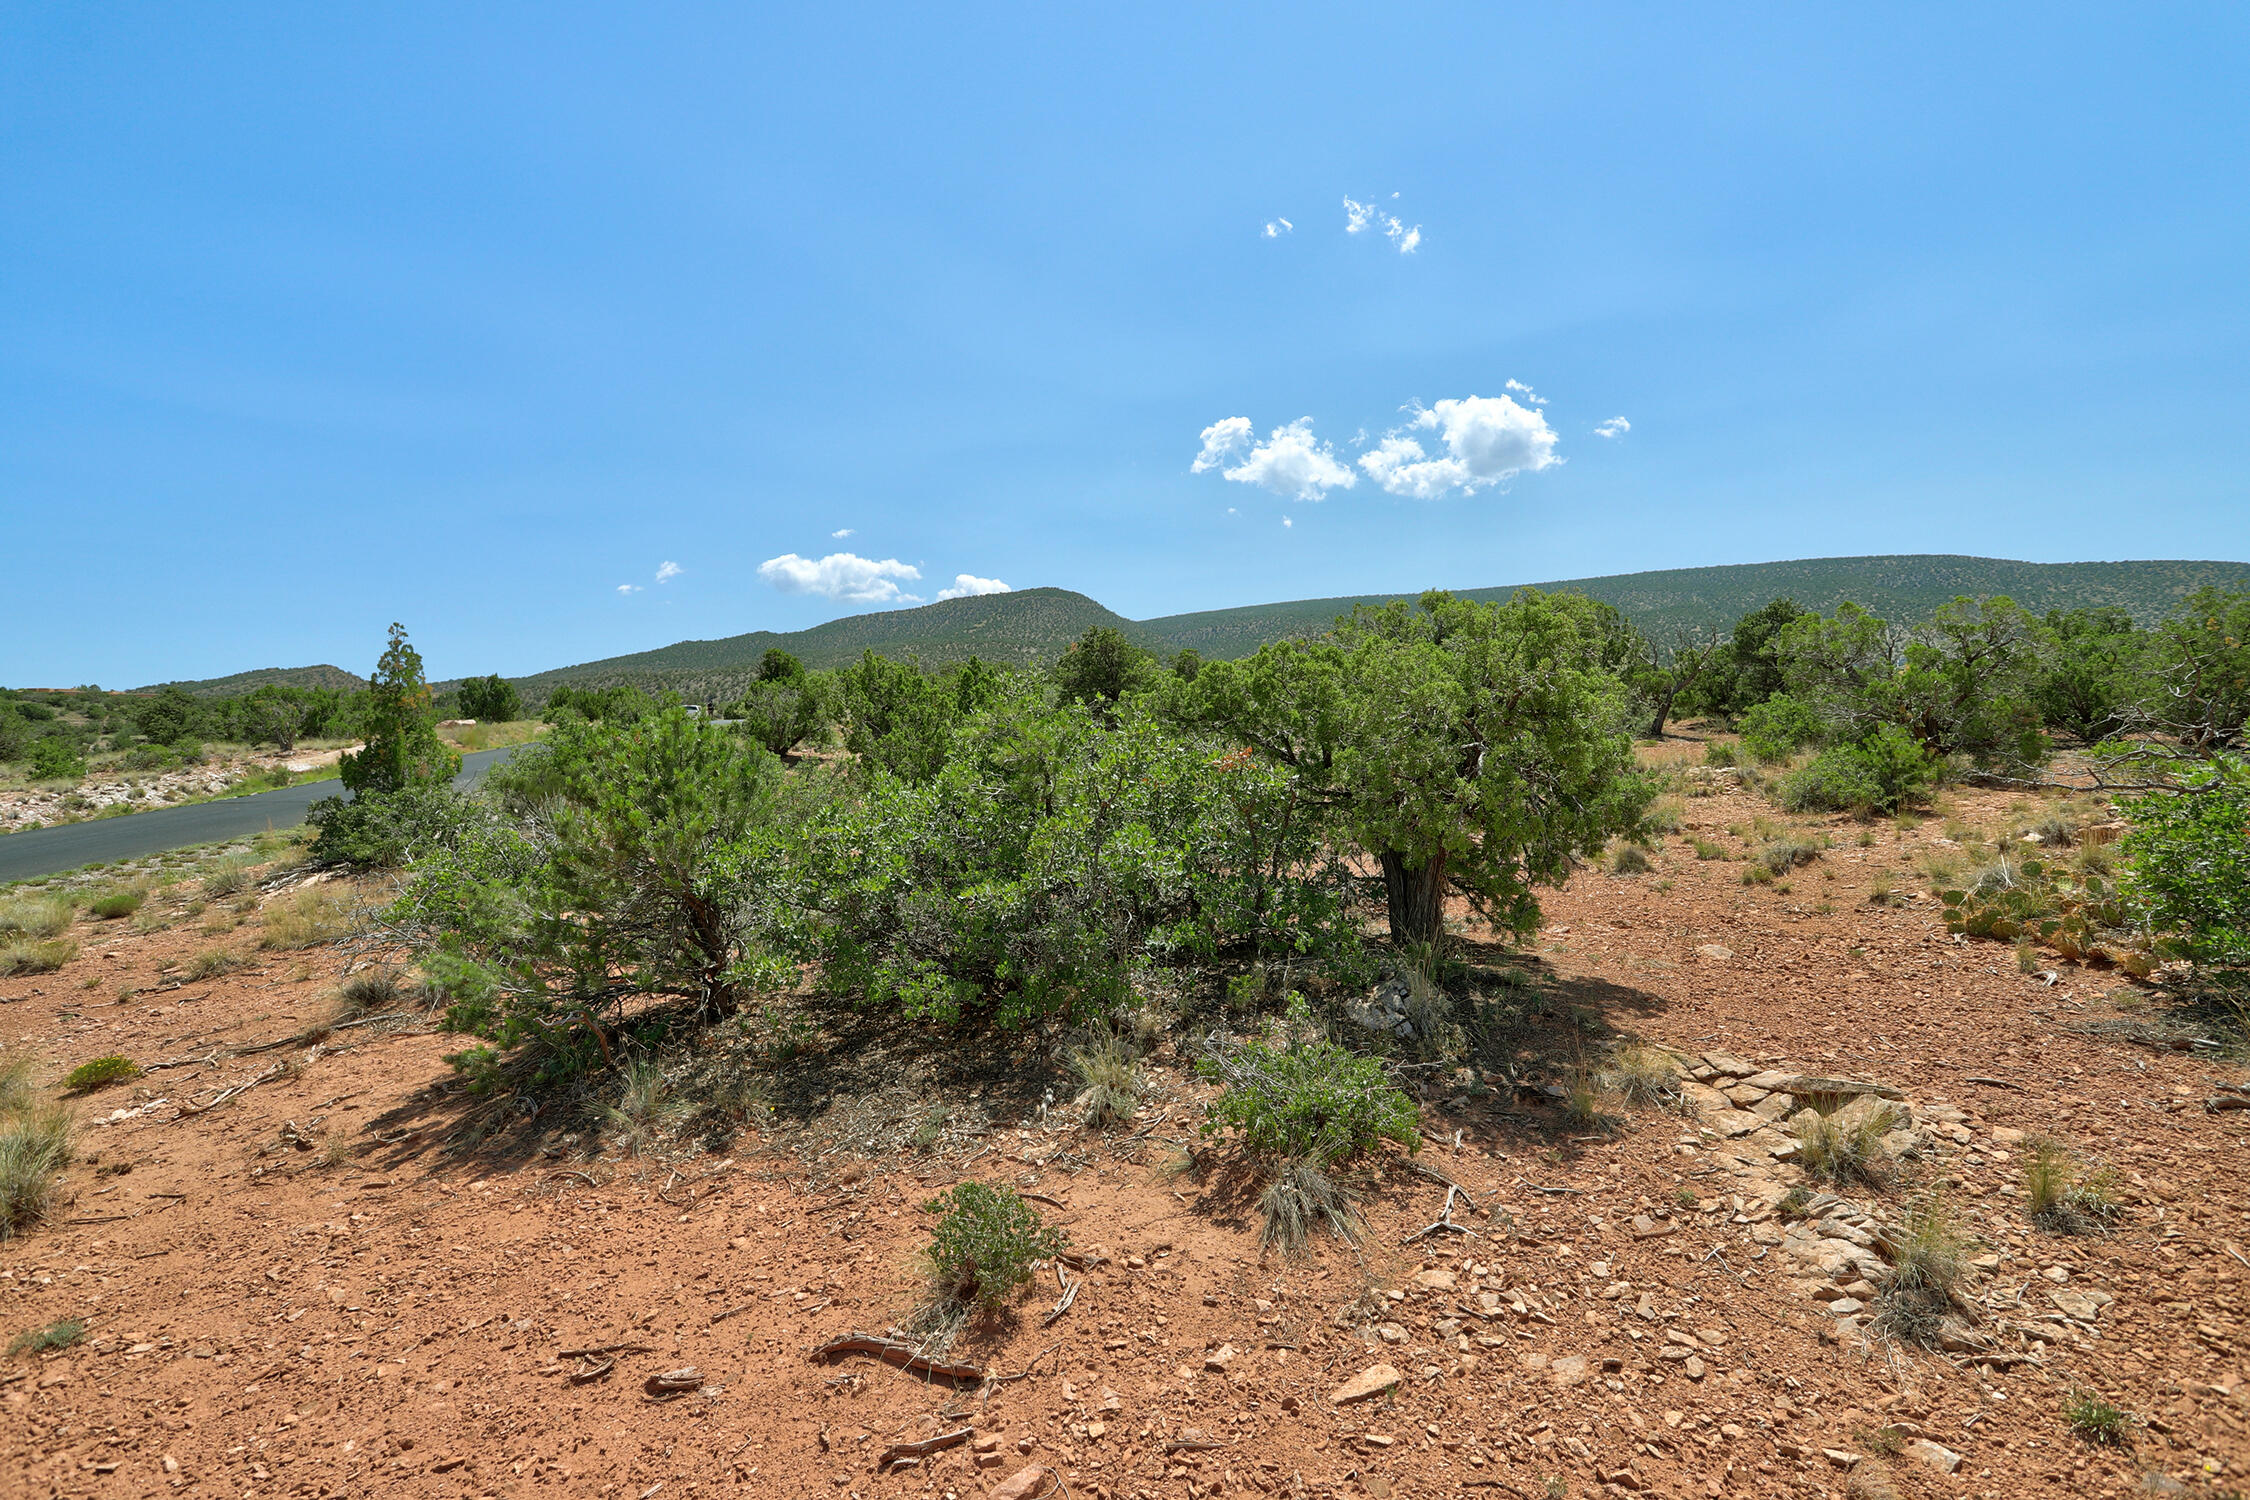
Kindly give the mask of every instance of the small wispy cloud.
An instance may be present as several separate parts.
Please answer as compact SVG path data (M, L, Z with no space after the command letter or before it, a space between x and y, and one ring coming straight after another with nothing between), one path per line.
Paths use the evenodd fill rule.
M856 535L855 528L845 527L831 532L832 539L844 539Z
M676 577L681 575L684 570L675 562L667 560L661 563L655 574L655 581L659 584L665 583Z
M810 594L852 602L877 603L919 602L919 596L907 594L898 585L898 581L917 581L921 576L918 569L895 559L865 559L850 553L832 554L816 560L790 553L765 561L758 569L759 577L783 592Z
M1403 256L1417 251L1422 239L1421 225L1407 226L1398 216L1372 204L1359 202L1347 196L1342 199L1346 214L1346 233L1355 235L1372 230L1380 231Z
M1251 484L1300 500L1319 501L1328 489L1353 487L1358 479L1349 467L1336 458L1330 445L1315 438L1309 416L1273 429L1266 441L1255 441L1249 418L1232 416L1215 423L1201 431L1202 448L1191 464L1191 474L1218 470L1227 481Z
M1263 227L1262 237L1270 240L1293 232L1294 227L1291 221L1283 217L1277 217L1276 219L1267 221Z
M1281 523L1285 529L1293 527L1294 522L1293 517L1285 516L1281 518Z
M640 585L629 583L623 583L617 586L617 591L622 595L628 595L642 590Z
M1629 432L1632 424L1623 416L1616 416L1600 423L1592 429L1596 434L1607 439L1614 439Z
M1012 592L1011 586L998 579L981 578L964 573L957 575L952 586L939 591L937 598L942 601L960 598Z
M1547 404L1546 399L1537 395L1529 385L1514 379L1508 379L1505 383L1505 389L1519 394L1524 397L1528 404L1542 406Z

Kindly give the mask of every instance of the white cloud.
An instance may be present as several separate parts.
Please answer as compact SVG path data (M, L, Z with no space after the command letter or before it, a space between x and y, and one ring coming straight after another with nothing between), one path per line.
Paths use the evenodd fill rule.
M1286 528L1290 528L1294 526L1293 518L1288 516L1281 517L1281 524Z
M1623 416L1616 416L1597 425L1592 431L1605 438L1613 439L1630 431L1631 425L1628 419Z
M624 583L617 586L617 591L622 595L629 595L635 592L641 591L641 586L629 583Z
M847 527L831 532L832 539L843 539L848 538L856 534L854 528Z
M938 593L937 598L943 600L1011 592L1011 587L1001 580L980 578L965 573L956 576L954 584Z
M1314 438L1310 416L1275 428L1265 442L1253 443L1250 419L1235 417L1221 420L1202 431L1203 448L1191 465L1191 472L1200 473L1219 468L1227 481L1256 485L1301 500L1320 500L1328 488L1353 488L1357 476L1334 456L1331 446Z
M1513 379L1505 381L1505 389L1521 394L1530 405L1547 405L1546 399L1537 395L1529 385Z
M1251 441L1252 425L1247 417L1233 417L1220 420L1201 431L1202 450L1191 464L1191 473L1202 473L1223 466L1234 454Z
M1386 436L1375 451L1362 455L1358 465L1388 493L1416 499L1433 499L1456 489L1466 494L1505 483L1521 472L1536 472L1563 462L1553 451L1558 439L1542 412L1519 404L1510 397L1484 398L1445 399L1417 412L1408 426L1437 433L1445 455L1432 459L1417 439L1397 432Z
M1374 205L1358 202L1347 196L1342 200L1347 215L1346 234L1357 234L1370 229L1379 229L1401 254L1413 254L1421 243L1422 233L1420 225L1408 226L1395 215L1385 212Z
M1292 222L1286 218L1278 217L1274 220L1266 221L1262 231L1262 237L1273 240L1284 234L1292 233L1294 227Z
M918 581L919 569L894 559L880 560L864 559L846 551L815 560L788 553L760 564L758 576L784 592L814 594L838 600L874 603L919 602L919 596L904 593L894 580Z
M684 570L675 562L667 560L660 565L655 574L655 581L660 584L664 583L680 575Z

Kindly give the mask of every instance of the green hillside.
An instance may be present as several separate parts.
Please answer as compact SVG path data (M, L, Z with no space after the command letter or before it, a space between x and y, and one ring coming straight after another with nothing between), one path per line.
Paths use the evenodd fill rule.
M2054 608L2122 606L2144 625L2169 613L2184 596L2205 585L2250 588L2250 564L2212 561L2147 561L2044 564L1949 555L1904 555L1804 560L1659 571L1540 583L1544 590L1574 589L1616 605L1645 630L1663 637L1678 628L1723 626L1783 594L1805 607L1827 612L1849 599L1888 619L1915 620L1955 596L2005 595L2038 614ZM1367 595L1287 602L1171 616L1140 622L1169 649L1192 647L1209 658L1246 655L1268 640L1319 633L1358 603L1380 603L1394 595ZM1512 586L1460 591L1466 598L1506 598Z
M744 690L765 650L779 645L814 670L842 666L868 650L894 658L915 657L929 667L976 657L1016 665L1044 665L1092 626L1107 625L1145 639L1146 631L1082 594L1058 588L1034 588L847 617L794 633L760 631L719 639L687 642L514 679L528 701L536 703L560 683L597 687L629 682L651 691L676 692L693 701L721 700Z
M174 686L194 696L231 696L247 693L266 685L353 690L367 686L364 678L332 665L322 664L293 668L269 668L252 670L218 678L155 684L132 691L148 693Z

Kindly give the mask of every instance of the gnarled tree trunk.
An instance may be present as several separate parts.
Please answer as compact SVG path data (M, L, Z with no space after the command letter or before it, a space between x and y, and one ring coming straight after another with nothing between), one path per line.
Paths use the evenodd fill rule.
M1419 865L1409 864L1406 854L1386 850L1379 855L1385 886L1391 934L1394 944L1431 944L1441 938L1446 859L1442 853Z

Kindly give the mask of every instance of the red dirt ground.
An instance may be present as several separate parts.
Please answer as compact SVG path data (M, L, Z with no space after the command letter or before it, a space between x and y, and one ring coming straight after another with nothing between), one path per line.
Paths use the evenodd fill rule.
M91 1324L78 1347L0 1364L0 1491L10 1495L815 1495L968 1499L1029 1464L1052 1465L1072 1497L1253 1495L2120 1496L2148 1484L2216 1495L2250 1486L2245 1113L2204 1112L2219 1065L2071 1027L2119 1015L2116 975L2061 964L2056 984L2018 973L2009 947L1953 942L1926 899L1901 910L1866 903L1867 870L1931 847L1937 823L1860 848L1841 822L1838 844L1781 891L1741 885L1736 860L1699 860L1675 837L1647 876L1584 873L1551 899L1540 952L1558 992L1643 1039L1811 1073L1886 1081L1961 1121L1936 1163L1996 1264L1979 1289L1990 1306L2042 1307L2052 1267L2115 1298L2089 1327L2058 1322L2004 1371L1849 1337L1808 1297L1690 1117L1641 1110L1614 1139L1569 1137L1545 1107L1426 1103L1424 1162L1471 1190L1476 1234L1400 1242L1438 1214L1445 1188L1397 1162L1384 1173L1361 1252L1328 1241L1306 1260L1264 1258L1238 1181L1167 1163L1192 1138L1201 1086L1164 1074L1134 1143L1084 1134L1057 1114L931 1154L858 1159L808 1126L634 1158L449 1145L462 1117L441 1036L367 1029L154 1074L79 1102L83 1152L53 1223L0 1247L0 1337L73 1316ZM209 942L181 929L135 936L113 923L61 973L0 983L0 1044L37 1056L49 1076L108 1052L156 1063L285 1037L326 1015L335 971L287 954L218 982L163 989L157 967ZM1109 1255L1050 1328L1051 1274L1003 1326L973 1328L950 1356L1020 1380L955 1391L861 1356L815 1360L818 1344L855 1329L879 1333L912 1305L924 1199L966 1174L1052 1196L1078 1250ZM2027 1227L2012 1139L1993 1131L2048 1132L2119 1169L2130 1216L2110 1235L2060 1238ZM2064 1402L2096 1390L2141 1419L2130 1452L2091 1448L2065 1431ZM1771 809L1734 791L1687 802L1688 832L1706 837ZM997 1457L963 1443L903 1472L876 1473L881 1451L967 1426ZM1401 1372L1394 1393L1338 1407L1331 1393L1379 1361ZM707 1382L690 1395L651 1397L646 1378L691 1364ZM1962 1456L1955 1474L1885 1450L1921 1437ZM636 1344L584 1385L567 1349ZM204 1114L178 1106L290 1066ZM1998 821L2004 799L1964 797L1960 816ZM284 1132L358 1152L343 1161L284 1142Z

